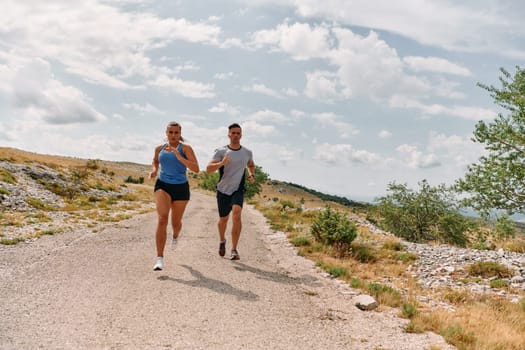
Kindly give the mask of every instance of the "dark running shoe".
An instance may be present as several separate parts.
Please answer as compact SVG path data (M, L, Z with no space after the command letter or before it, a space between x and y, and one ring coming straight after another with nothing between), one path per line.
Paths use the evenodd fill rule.
M224 241L220 242L219 249L219 254L222 258L225 254L225 249L226 251L225 247L226 241L225 239Z
M231 253L230 260L240 260L240 257L238 252L236 251L238 250L232 249Z

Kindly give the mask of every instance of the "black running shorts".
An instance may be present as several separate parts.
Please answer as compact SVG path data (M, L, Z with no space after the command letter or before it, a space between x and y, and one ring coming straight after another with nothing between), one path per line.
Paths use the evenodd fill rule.
M184 201L190 199L190 194L189 183L187 182L180 184L172 184L166 183L157 178L154 188L154 192L160 189L164 191L170 195L172 201Z
M241 207L243 206L244 196L244 191L238 190L231 195L227 195L217 190L217 200L219 215L220 217L224 217L229 215L232 209L233 205L238 205Z

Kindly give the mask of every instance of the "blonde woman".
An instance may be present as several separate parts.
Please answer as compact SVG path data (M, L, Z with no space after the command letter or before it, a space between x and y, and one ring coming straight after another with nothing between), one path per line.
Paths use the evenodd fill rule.
M176 122L169 122L166 128L167 143L157 146L155 150L152 165L152 170L149 175L149 179L157 178L154 187L154 193L158 218L156 233L156 243L157 257L153 270L162 270L164 267L164 250L167 239L167 228L171 210L171 221L173 232L173 245L175 246L182 228L182 218L187 204L190 198L190 191L187 176L187 168L197 173L199 172L199 166L193 150L190 145L185 143L181 133L181 125Z

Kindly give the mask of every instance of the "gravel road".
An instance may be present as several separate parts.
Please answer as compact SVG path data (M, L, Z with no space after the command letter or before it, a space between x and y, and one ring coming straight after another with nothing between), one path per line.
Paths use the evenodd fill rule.
M164 271L153 271L155 252L154 243L155 213L141 215L129 220L108 224L98 232L82 230L44 237L33 242L0 247L0 349L328 349L407 349L454 349L435 334L406 334L401 328L407 321L396 317L395 312L359 311L352 302L355 291L327 277L309 261L297 256L282 234L272 231L261 214L248 205L243 212L243 230L239 247L242 260L235 262L218 256L217 216L214 197L194 191L184 218L182 236L175 250L167 246Z

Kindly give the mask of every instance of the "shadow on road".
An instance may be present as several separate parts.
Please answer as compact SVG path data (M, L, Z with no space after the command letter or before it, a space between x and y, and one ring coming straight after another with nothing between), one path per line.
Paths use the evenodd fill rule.
M243 263L238 262L234 262L235 265L234 268L239 271L245 271L250 272L255 274L262 279L279 283L294 285L297 284L304 284L310 286L319 286L320 284L317 278L312 276L304 275L300 277L291 277L286 275L282 273L267 271L247 265Z
M158 279L162 281L171 281L176 282L193 287L206 288L213 291L217 293L233 295L234 296L241 300L255 301L259 298L258 295L250 291L245 291L238 289L234 287L229 284L219 280L206 277L203 274L191 267L186 265L180 265L187 269L195 279L193 280L185 280L167 276L159 276Z

